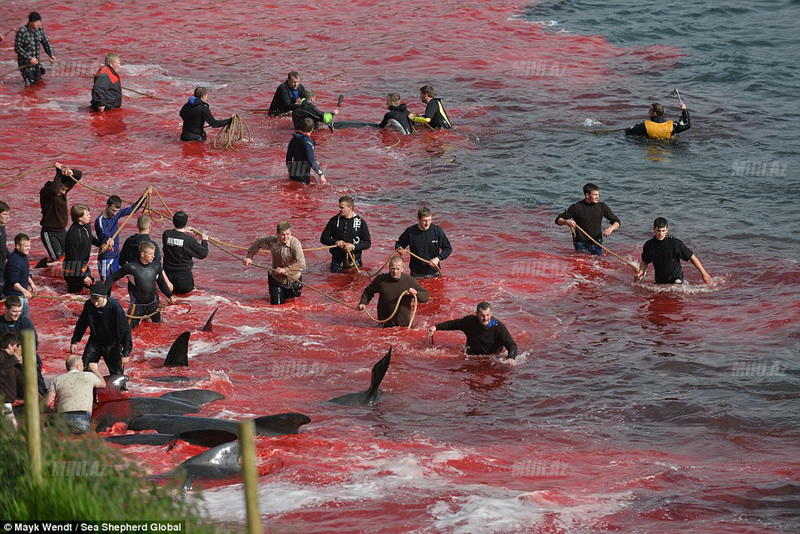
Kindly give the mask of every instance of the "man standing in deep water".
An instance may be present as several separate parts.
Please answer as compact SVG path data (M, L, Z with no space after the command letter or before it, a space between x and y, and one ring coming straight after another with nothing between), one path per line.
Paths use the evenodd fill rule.
M207 88L200 86L195 89L194 94L182 107L179 114L183 122L183 126L180 141L206 141L205 123L214 128L219 128L229 125L233 118L217 120L213 115L207 102L207 96L208 92Z
M594 243L576 227L579 226L591 236L597 243L602 243L604 237L608 237L620 227L620 221L607 205L600 201L600 194L599 187L592 183L588 183L583 186L584 199L573 204L555 219L555 223L560 226L568 226L572 230L574 247L576 251L583 252L594 255L602 256L602 248ZM601 231L602 221L605 217L612 225Z
M296 71L292 71L288 73L287 80L279 85L271 102L268 112L268 116L277 116L290 113L299 106L301 97L305 90L302 84L300 84L300 74Z
M648 111L649 119L632 127L625 130L625 135L634 135L645 136L655 139L668 139L676 134L689 129L691 125L687 106L682 101L678 104L683 112L679 120L675 121L666 120L664 116L664 105L657 103L652 103Z

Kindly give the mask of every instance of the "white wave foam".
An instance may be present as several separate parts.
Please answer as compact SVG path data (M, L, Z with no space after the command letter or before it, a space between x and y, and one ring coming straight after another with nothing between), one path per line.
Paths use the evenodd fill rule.
M590 118L586 118L583 123L583 126L587 127L606 126L605 124L598 120Z

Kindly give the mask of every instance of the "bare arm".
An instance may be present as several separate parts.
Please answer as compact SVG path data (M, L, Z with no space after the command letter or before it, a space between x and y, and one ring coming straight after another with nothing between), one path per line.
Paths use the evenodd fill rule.
M711 285L711 277L707 271L704 268L697 256L693 254L690 259L691 263L695 266L700 273L704 281L707 285Z

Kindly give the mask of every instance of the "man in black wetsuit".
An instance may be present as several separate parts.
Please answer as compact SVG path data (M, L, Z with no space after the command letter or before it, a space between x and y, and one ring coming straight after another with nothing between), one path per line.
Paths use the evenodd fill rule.
M324 229L320 238L321 243L328 246L337 245L330 249L331 257L330 271L336 273L353 267L348 251L352 254L358 267L362 267L361 252L371 247L371 241L367 222L354 212L354 199L349 196L342 196L339 200L339 214L331 218Z
M182 211L177 211L173 217L174 229L168 230L163 233L162 238L164 253L164 271L172 284L174 293L179 294L187 294L195 288L192 272L193 264L193 258L204 259L209 254L208 243L208 237L205 233L201 235L201 242L197 242L186 227L188 220L188 215Z
M276 116L286 114L292 112L299 104L303 93L305 89L300 82L300 74L296 71L292 71L288 73L287 80L279 85L271 102L268 112L268 116Z
M385 114L381 122L378 126L380 128L389 128L407 135L413 133L413 127L409 119L409 113L406 104L401 103L401 99L399 93L391 93L387 95L387 107L389 111Z
M697 268L706 284L711 284L712 278L706 271L700 261L682 241L669 235L668 221L664 217L659 217L654 220L654 236L644 244L639 272L635 276L635 280L640 280L645 276L648 264L653 263L655 272L655 283L660 284L682 284L684 277L680 260L689 261Z
M435 89L429 85L425 85L420 88L420 99L422 103L426 104L425 114L420 116L413 113L409 113L409 118L414 122L425 124L435 129L451 129L452 127L446 112L440 98L436 97Z
M600 201L600 194L599 187L592 183L588 183L583 186L584 199L571 205L555 219L555 223L560 226L569 226L573 233L573 243L576 251L583 252L594 255L602 255L602 248L595 244L579 230L577 226L583 229L598 243L602 243L604 237L608 237L620 227L620 221L606 204ZM613 224L601 231L603 217Z
M119 258L119 265L122 266L129 262L138 260L140 254L139 249L139 244L143 241L149 241L155 245L154 261L161 262L161 252L156 242L152 240L150 234L152 223L152 218L148 215L142 215L137 218L137 233L127 238L122 247Z
M319 129L320 122L327 125L333 121L334 116L338 114L338 109L335 109L331 112L321 112L314 103L316 98L316 93L310 89L305 89L302 94L302 100L300 104L292 110L292 118L295 129L302 130L303 126L303 119L309 118L314 121L314 130Z
M103 245L101 241L92 235L91 224L91 213L89 207L81 203L71 206L71 216L73 223L66 235L63 269L64 278L67 284L67 291L71 293L79 293L84 287L92 286L93 278L89 265L89 261L93 245L99 247ZM106 244L113 247L113 240L109 239Z
M452 248L448 239L444 232L438 225L432 224L432 211L427 207L423 207L418 210L418 224L408 227L401 235L395 244L395 248L401 255L406 252L412 253L416 256L411 256L410 263L411 276L415 278L427 278L440 276L440 262L448 257L452 252Z
M286 164L290 179L305 184L309 184L312 170L316 173L320 184L326 184L327 182L325 175L315 158L315 143L309 136L313 132L314 126L314 121L310 118L305 118L297 131L294 132L287 147L286 159Z
M467 336L466 349L467 354L478 355L496 354L504 347L507 351L507 358L514 359L517 354L517 346L504 324L498 320L492 317L492 313L489 303L483 301L477 305L475 314L458 319L442 322L428 328L428 333L431 337L437 330L460 330Z
M132 349L131 329L124 311L118 302L112 297L108 296L109 288L106 283L100 282L94 284L90 289L90 297L85 303L83 309L75 327L70 343L70 351L73 355L78 353L78 344L88 327L91 332L83 353L83 361L84 367L88 368L90 363L98 363L101 357L105 360L110 375L124 375L124 366Z
M674 121L666 120L664 116L664 105L657 103L652 103L648 111L650 119L625 130L625 135L634 135L645 136L656 139L669 139L674 135L689 129L691 125L690 118L687 107L683 102L678 103L683 113L678 121Z
M158 295L156 289L156 285L168 299L168 303L175 303L170 282L164 273L159 262L154 261L155 245L148 241L142 241L140 245L140 256L139 260L128 263L112 274L112 281L128 276L128 290L131 302L129 314L135 316L143 316L153 314L149 319L154 323L161 323ZM137 327L141 319L131 319L131 328Z
M207 100L207 96L208 90L204 87L197 87L194 92L194 96L190 97L180 110L180 117L184 120L180 141L205 141L206 137L205 128L206 123L215 128L223 127L227 125L231 122L231 118L220 120L215 119L210 110Z

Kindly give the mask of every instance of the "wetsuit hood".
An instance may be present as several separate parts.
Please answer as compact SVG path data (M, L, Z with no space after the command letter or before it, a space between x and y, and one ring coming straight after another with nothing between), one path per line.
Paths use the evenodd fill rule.
M204 104L206 104L206 102L201 99L194 96L192 96L187 100L187 104L192 107L200 106Z
M403 103L397 106L389 106L388 110L393 111L407 112L407 107L405 103Z

